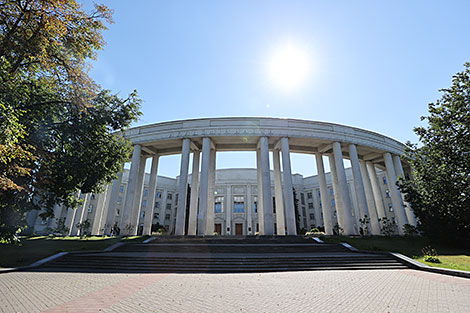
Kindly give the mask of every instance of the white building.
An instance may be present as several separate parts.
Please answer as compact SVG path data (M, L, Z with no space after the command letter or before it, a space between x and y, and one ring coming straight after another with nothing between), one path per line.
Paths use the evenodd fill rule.
M328 123L287 119L263 118L212 118L161 123L129 129L125 134L135 146L129 170L123 170L118 179L100 195L80 195L84 200L83 206L75 210L61 207L54 208L56 219L43 221L33 212L28 218L36 233L52 232L59 225L65 225L71 235L79 235L80 229L77 224L85 222L89 225L88 232L95 235L110 234L115 224L123 235L148 234L159 225L164 226L171 235L211 235L215 232L222 235L252 235L256 233L264 235L295 235L299 229L309 229L317 226L324 227L327 234L332 234L335 227L339 227L348 235L358 234L361 227L360 219L367 216L370 220L368 230L373 234L380 234L381 219L386 218L396 222L399 234L405 224L415 225L414 215L403 199L395 183L397 176L404 175L400 157L404 148L401 143L377 133L346 126ZM215 169L216 151L253 151L257 152L257 169ZM290 152L314 154L319 175L308 177L291 173ZM182 154L180 175L176 178L157 176L159 155ZM145 160L152 157L152 173L145 173ZM192 175L189 172L189 153L193 153ZM324 173L324 161L329 163L331 173ZM274 171L269 169L270 150L272 153ZM352 167L345 169L343 159L349 159Z

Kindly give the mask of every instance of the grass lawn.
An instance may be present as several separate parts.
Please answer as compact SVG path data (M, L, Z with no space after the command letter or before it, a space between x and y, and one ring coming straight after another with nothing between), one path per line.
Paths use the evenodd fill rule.
M69 251L92 250L102 250L118 242L141 242L148 238L148 236L122 237L90 237L86 238L74 237L61 237L40 236L36 237L21 237L21 246L9 244L0 244L0 268L15 267L28 265L42 259L60 252Z
M389 237L377 236L354 238L343 236L326 236L321 238L327 242L345 242L360 250L381 251L398 252L430 266L470 271L470 249L466 249L457 247L452 247L441 244L432 243L429 239L421 237ZM425 262L421 251L425 246L430 246L436 250L441 263L435 263Z

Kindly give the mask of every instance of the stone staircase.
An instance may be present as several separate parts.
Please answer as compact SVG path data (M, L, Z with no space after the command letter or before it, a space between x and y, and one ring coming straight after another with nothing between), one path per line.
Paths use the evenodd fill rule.
M339 244L320 243L300 237L245 237L239 238L221 237L217 238L159 237L149 243L128 243L107 252L73 252L45 264L35 270L42 271L101 272L120 273L124 272L135 273L232 273L319 270L396 269L408 268L388 254L374 254L360 251L356 252L350 250Z

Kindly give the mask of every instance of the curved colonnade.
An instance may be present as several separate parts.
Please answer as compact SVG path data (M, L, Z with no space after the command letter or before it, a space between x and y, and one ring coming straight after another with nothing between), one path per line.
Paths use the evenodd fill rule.
M333 216L329 201L322 201L323 222L327 234L332 234L336 221L346 235L354 235L359 233L354 226L350 194L347 184L343 159L350 159L352 169L355 195L361 217L368 216L370 220L370 230L372 234L380 234L379 218L385 217L376 171L376 167L385 170L390 186L390 193L399 234L403 234L403 225L408 224L415 225L416 221L411 209L404 202L401 194L394 182L404 173L400 157L404 149L403 144L391 138L366 130L330 123L292 119L239 117L241 118L215 118L184 120L153 124L129 129L124 135L131 140L134 147L128 181L128 189L124 202L122 221L122 235L135 235L137 231L147 158L152 158L148 197L152 204L155 200L159 156L181 154L180 174L178 184L179 199L176 214L175 235L212 235L214 231L214 196L216 151L256 151L257 165L259 235L296 235L296 230L290 152L315 154L321 199L328 199L323 156L328 157L332 177L337 216ZM276 216L274 221L269 160L269 151L273 151L274 185ZM145 215L143 234L148 236L151 232L153 212ZM189 163L191 152L193 158L190 193L188 190ZM115 201L119 190L110 190L110 201ZM252 234L253 225L247 224L247 234ZM106 221L111 221L113 213L109 210ZM185 215L189 204L189 216Z

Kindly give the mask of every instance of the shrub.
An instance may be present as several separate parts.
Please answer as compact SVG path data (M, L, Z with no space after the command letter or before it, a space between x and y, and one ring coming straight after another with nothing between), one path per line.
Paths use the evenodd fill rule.
M333 235L338 236L339 236L343 235L344 231L344 229L343 228L338 225L340 224L336 224L333 228Z
M418 231L416 227L410 224L405 224L404 226L403 224L403 229L405 236L416 236L418 235Z
M441 263L440 259L438 257L437 251L433 248L431 246L427 246L422 249L424 260L424 261L432 263Z
M381 233L385 236L390 236L397 232L397 226L396 222L392 219L388 219L387 217L382 217L384 218L379 218L379 223L381 223Z
M359 218L360 226L359 230L361 235L367 235L369 234L369 230L370 218L366 215L365 214L364 218Z

